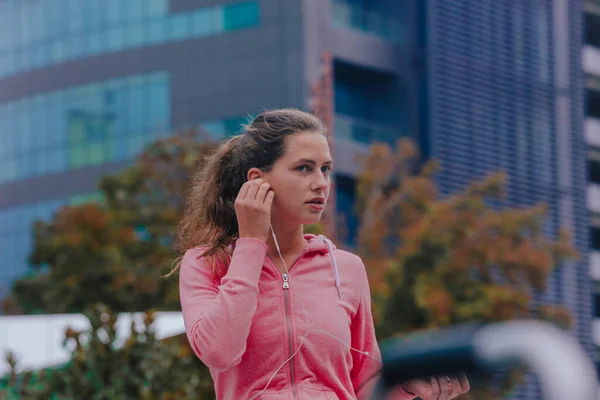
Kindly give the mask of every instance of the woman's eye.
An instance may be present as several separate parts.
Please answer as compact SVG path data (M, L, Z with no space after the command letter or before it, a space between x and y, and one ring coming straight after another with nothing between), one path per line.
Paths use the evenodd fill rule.
M321 170L323 173L327 173L331 172L331 167L327 166L323 166L321 169Z
M306 165L301 165L296 168L299 171L303 172L308 170L308 166Z

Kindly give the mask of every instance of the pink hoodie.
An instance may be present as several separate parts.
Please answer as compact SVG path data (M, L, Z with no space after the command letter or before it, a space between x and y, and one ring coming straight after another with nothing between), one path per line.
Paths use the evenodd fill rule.
M367 397L372 378L380 368L380 353L376 339L371 311L370 293L365 269L360 257L345 251L337 250L325 236L304 235L309 245L302 254L289 268L289 277L279 271L267 254L267 245L260 240L244 238L237 240L227 273L218 282L213 279L210 268L201 256L201 249L188 250L183 259L180 276L180 296L187 336L195 353L209 368L215 383L217 399L233 400L254 398L266 400L353 399ZM403 391L394 397L399 400L412 399L416 397ZM372 357L352 350L341 341L368 354Z

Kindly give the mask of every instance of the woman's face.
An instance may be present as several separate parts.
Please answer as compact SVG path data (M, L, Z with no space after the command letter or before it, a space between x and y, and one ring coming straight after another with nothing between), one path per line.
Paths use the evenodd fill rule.
M264 174L264 178L270 183L275 195L272 208L272 220L293 224L310 224L319 221L324 210L329 196L331 179L332 161L328 143L325 136L317 132L302 132L286 137L286 149L284 155L275 162L271 170Z

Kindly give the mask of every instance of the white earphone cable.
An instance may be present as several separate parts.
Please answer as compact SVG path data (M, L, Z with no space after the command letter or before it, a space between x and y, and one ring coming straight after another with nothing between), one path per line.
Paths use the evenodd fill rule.
M382 360L372 355L367 351L358 350L334 335L321 329L313 328L302 300L302 299L296 289L294 292L297 296L300 302L309 329L305 333L300 344L293 354L278 367L272 375L263 389L249 400L253 400L265 392L273 379L282 368L295 357L302 347L310 332L319 332L327 335L335 339L352 350L369 357L381 363ZM288 282L291 283L291 277L286 263L282 256L278 242L274 231L271 224L271 231L278 254L282 262L288 278ZM336 270L336 285L339 293L339 276L337 276L337 268ZM332 251L331 246L329 246L330 251Z

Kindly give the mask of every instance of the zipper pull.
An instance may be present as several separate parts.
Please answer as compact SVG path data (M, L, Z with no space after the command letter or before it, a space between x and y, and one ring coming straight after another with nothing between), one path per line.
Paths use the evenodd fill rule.
M283 282L283 289L289 289L289 281L288 274L282 274Z

